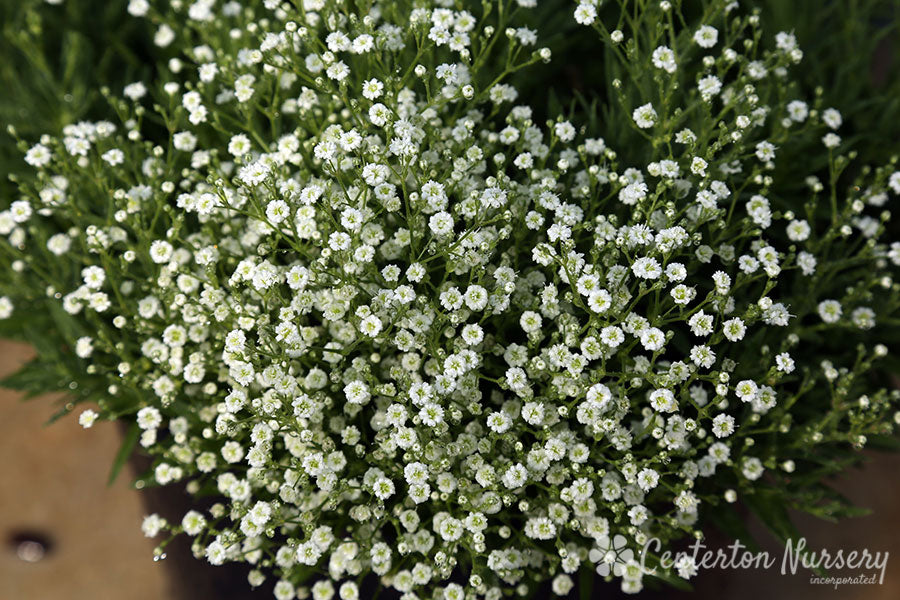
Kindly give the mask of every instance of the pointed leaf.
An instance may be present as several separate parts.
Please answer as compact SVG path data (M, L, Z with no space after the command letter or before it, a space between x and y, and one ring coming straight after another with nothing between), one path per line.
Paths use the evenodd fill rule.
M579 596L580 600L589 600L593 597L594 577L594 564L590 564L585 566L580 570L579 577Z
M746 524L740 517L737 512L729 507L718 507L705 513L706 518L723 533L730 537L739 541L750 550L754 552L759 552L759 546L747 529Z
M135 447L140 436L140 430L137 423L133 423L129 428L118 451L110 471L109 477L107 485L111 486L118 476L121 470L129 458L132 452Z

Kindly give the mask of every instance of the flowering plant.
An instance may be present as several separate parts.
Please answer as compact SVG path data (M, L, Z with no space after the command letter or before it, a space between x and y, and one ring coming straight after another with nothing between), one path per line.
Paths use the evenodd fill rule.
M524 596L544 580L561 596L573 589L571 574L600 565L630 593L640 590L655 557L640 554L651 537L669 547L710 523L742 536L730 505L742 499L782 536L792 535L785 504L832 518L853 512L820 480L848 463L867 442L891 443L898 393L888 390L879 364L896 335L900 244L891 240L887 204L900 190L896 159L872 167L855 164L839 107L824 105L822 89L807 96L790 75L804 57L795 34L763 29L761 15L724 0L710 0L694 11L673 2L580 2L559 26L534 0L451 2L129 0L127 11L151 25L159 56L156 75L108 96L110 118L76 123L21 148L34 174L18 178L19 193L0 214L4 276L0 312L5 328L35 342L41 357L7 383L40 391L59 383L73 391L63 413L92 400L77 418L85 428L102 418L131 423L123 457L138 443L156 462L138 486L186 481L188 492L220 498L208 511L191 510L177 523L152 514L142 528L150 536L192 536L194 553L214 564L250 562L253 587L275 577L275 597L356 600L361 578L370 574L407 598L500 598L507 589ZM566 109L544 105L546 89L528 73L546 74L554 46L540 47L541 36L603 55L604 79ZM697 566L681 559L675 572L655 569L656 578L691 578Z

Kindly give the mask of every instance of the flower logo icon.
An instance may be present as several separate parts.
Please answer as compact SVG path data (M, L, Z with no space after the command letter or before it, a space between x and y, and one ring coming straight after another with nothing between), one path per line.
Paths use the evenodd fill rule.
M596 571L600 576L607 577L611 573L620 578L623 573L623 568L628 562L633 560L634 554L632 550L627 547L627 541L624 536L617 534L611 540L609 536L604 536L598 539L596 548L592 549L589 554L589 559L597 565Z

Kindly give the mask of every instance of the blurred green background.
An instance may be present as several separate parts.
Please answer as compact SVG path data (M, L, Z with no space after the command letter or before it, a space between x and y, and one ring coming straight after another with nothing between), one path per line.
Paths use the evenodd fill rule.
M58 133L65 124L106 114L100 89L104 84L119 94L124 84L149 75L152 70L153 55L147 25L126 12L127 0L64 0L61 4L51 5L42 0L0 0L0 122L4 125L0 137L0 195L6 203L15 190L7 175L25 172L26 167L13 139L6 131L11 124L22 138L34 143L45 133Z

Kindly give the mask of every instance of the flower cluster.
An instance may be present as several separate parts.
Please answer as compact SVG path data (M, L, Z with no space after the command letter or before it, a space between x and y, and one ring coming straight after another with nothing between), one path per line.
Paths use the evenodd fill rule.
M606 18L601 2L584 0L573 9L579 33L617 61L608 105L628 136L605 139L577 113L541 120L543 100L519 97L519 72L552 58L531 15L535 0L504 0L468 8L447 1L349 3L320 0L243 2L130 0L128 11L151 25L161 57L159 80L136 82L108 98L116 119L76 123L28 148L24 160L37 171L0 217L13 283L0 300L0 319L16 318L22 290L38 289L57 307L61 335L103 392L98 407L80 412L82 426L117 417L136 423L140 445L156 459L142 486L186 481L189 492L221 498L206 512L191 510L177 523L152 514L143 524L145 534L191 535L195 554L216 565L238 560L252 564L251 585L275 577L275 597L356 600L361 576L371 574L407 599L499 599L509 587L523 595L543 580L562 596L574 587L571 575L597 561L631 593L642 588L641 550L648 540L700 535L704 515L746 496L777 491L836 447L864 446L868 436L891 433L896 396L861 376L888 350L873 341L874 328L897 311L900 244L886 239L889 196L900 194L900 173L891 164L848 176L840 110L797 95L789 73L804 56L793 34L763 32L757 15L714 0L695 24L675 18L669 1L649 6L639 20ZM822 154L821 171L797 174L789 157L798 152ZM697 568L683 559L676 573L689 578Z

